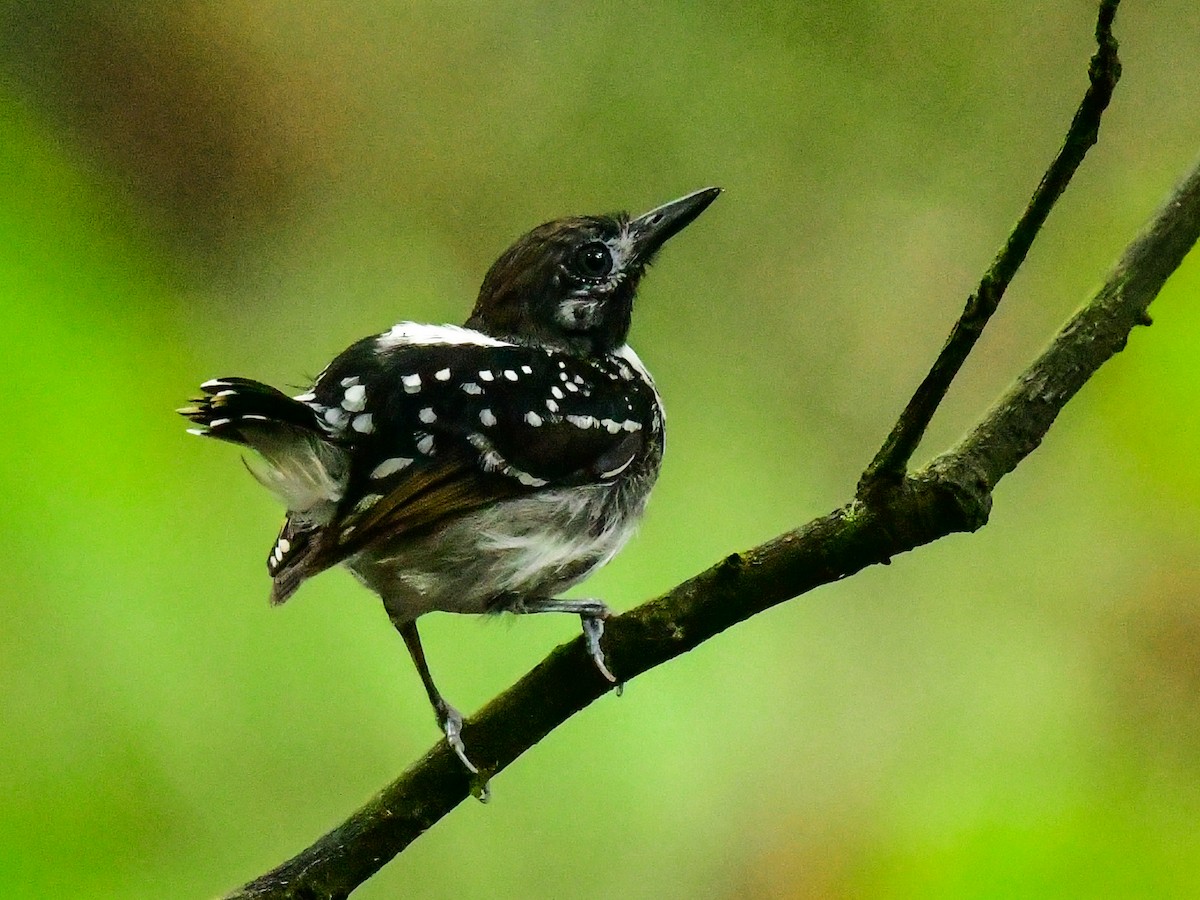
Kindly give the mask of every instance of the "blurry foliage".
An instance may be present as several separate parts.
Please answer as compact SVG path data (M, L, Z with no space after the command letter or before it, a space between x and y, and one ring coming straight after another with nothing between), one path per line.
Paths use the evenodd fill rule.
M0 351L5 549L0 662L0 880L5 896L209 896L275 863L327 828L436 739L419 684L377 602L342 574L324 575L283 611L267 611L263 561L280 514L227 451L190 441L171 412L204 377L237 373L298 385L348 342L400 319L461 320L486 265L520 231L558 214L648 206L711 182L729 193L664 256L643 292L633 337L667 399L672 433L665 472L640 539L586 589L626 608L731 551L843 501L1047 162L1083 89L1092 3L878 3L585 5L215 2L120 4L0 2ZM999 492L993 522L757 618L580 715L498 779L490 807L464 806L360 892L365 896L1191 896L1200 891L1200 635L1198 269L1191 261L1168 284L1148 329L1070 405L1045 445ZM953 440L1077 304L1197 150L1200 16L1191 0L1123 8L1117 23L1126 73L1095 149L936 423L929 449ZM574 633L566 621L489 622L434 616L426 642L439 683L469 710Z

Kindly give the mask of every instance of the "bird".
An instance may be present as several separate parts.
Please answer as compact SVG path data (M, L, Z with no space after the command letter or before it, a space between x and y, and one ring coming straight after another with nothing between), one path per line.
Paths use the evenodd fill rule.
M351 344L326 367L307 390L295 397L253 379L223 376L200 384L201 394L178 412L195 424L188 432L248 448L247 469L286 506L286 519L267 558L271 604L283 604L308 579L340 563L379 597L412 658L445 740L470 773L479 774L462 741L463 717L435 686L417 628L418 617L433 611L471 614L556 612L579 615L588 652L601 676L616 684L600 644L610 609L602 600L557 597L613 558L632 536L660 470L665 444L665 413L655 382L627 340L640 279L665 243L696 219L722 191L709 186L631 218L627 213L559 218L536 227L514 242L490 267L464 326L404 322Z

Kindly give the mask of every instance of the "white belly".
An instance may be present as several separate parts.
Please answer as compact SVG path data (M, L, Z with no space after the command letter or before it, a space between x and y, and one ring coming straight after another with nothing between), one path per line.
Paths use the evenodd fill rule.
M400 625L430 611L482 613L496 609L498 600L509 594L527 597L550 597L577 583L611 559L633 535L645 501L628 506L615 503L617 484L543 492L503 502L460 517L431 535L400 539L391 545L362 552L346 563L353 573L380 595L392 619Z

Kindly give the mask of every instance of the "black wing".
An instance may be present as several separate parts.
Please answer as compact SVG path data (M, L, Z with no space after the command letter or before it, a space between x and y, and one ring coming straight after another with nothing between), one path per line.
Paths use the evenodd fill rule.
M352 463L346 491L330 529L337 530L335 562L379 538L436 525L441 520L520 493L615 479L640 457L661 428L661 416L653 386L636 368L620 358L586 359L539 348L499 343L463 329L445 328L454 342L388 340L394 332L359 342L336 359L320 377L307 400L334 441L350 446Z

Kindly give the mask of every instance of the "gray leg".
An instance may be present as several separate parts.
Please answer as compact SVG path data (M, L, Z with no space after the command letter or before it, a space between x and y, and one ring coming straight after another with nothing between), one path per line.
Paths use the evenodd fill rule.
M420 640L415 621L411 621L397 627L404 640L424 685L430 702L434 709L438 724L445 735L447 742L468 770L473 774L478 774L478 769L467 757L461 735L463 720L461 714L444 699L436 687L429 671Z
M583 632L588 650L601 674L611 682L616 683L617 679L607 667L600 642L604 629L604 620L611 616L612 612L602 601L591 599L575 600L550 598L542 599L531 599L525 598L516 601L507 607L512 612L522 614L557 612L578 614L581 618Z

